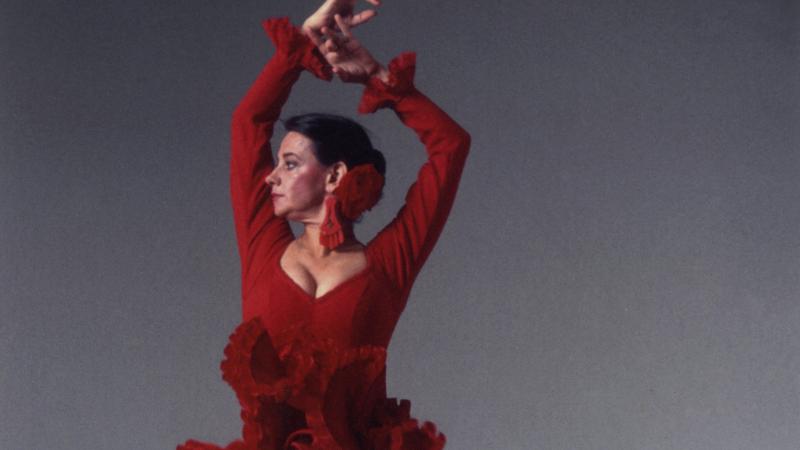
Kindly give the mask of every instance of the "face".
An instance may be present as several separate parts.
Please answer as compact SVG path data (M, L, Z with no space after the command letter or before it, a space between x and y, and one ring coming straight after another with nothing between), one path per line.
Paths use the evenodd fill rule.
M265 182L271 187L272 201L276 215L295 221L300 221L317 217L324 208L323 204L326 192L326 183L331 170L320 163L314 153L312 141L300 133L289 131L283 140L278 151L276 164L273 171L265 178Z

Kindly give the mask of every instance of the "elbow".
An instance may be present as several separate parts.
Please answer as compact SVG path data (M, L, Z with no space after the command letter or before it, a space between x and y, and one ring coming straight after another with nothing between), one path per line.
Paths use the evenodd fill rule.
M247 122L252 115L246 103L242 102L235 108L232 114L231 119L233 124Z
M471 136L467 131L462 129L463 134L461 139L462 141L462 145L467 152L468 152L471 146Z
M462 154L464 158L468 155L471 147L471 135L467 131L460 127L459 126L458 141L458 148L460 153Z
M245 98L235 108L232 115L232 119L234 123L253 123L257 122L257 117L260 115L259 110L253 102Z
M453 165L464 168L463 167L466 163L470 151L471 143L471 137L469 133L459 126L456 126L451 135L451 139L448 153L449 154Z

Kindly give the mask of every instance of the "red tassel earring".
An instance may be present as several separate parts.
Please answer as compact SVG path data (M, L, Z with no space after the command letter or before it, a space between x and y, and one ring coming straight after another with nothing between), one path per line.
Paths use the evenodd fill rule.
M325 206L326 210L323 222L320 228L320 244L329 249L333 249L340 245L344 240L344 233L340 222L336 213L338 202L338 198L334 195L329 195L325 200Z

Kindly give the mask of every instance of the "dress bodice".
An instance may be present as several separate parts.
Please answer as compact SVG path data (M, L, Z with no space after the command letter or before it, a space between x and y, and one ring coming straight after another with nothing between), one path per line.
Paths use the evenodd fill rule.
M375 261L371 245L365 249L367 264L365 268L317 298L309 294L292 279L281 267L280 262L283 251L279 248L267 263L260 279L252 285L247 297L248 301L254 303L246 310L245 321L257 316L263 320L267 328L278 335L282 329L301 325L318 337L331 339L341 345L349 347L364 345L388 346L391 335L402 311L402 290L391 283Z

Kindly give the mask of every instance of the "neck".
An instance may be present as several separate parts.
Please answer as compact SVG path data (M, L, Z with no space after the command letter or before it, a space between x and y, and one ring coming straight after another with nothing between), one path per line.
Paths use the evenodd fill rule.
M303 249L318 257L324 257L336 251L325 247L319 242L320 232L320 223L304 223L304 232L296 239ZM354 234L353 227L353 223L348 221L342 221L342 230L345 237L343 243L338 248L345 248L358 242Z

